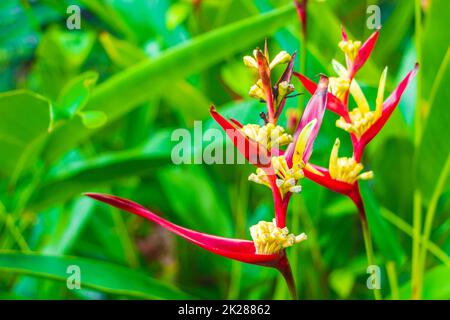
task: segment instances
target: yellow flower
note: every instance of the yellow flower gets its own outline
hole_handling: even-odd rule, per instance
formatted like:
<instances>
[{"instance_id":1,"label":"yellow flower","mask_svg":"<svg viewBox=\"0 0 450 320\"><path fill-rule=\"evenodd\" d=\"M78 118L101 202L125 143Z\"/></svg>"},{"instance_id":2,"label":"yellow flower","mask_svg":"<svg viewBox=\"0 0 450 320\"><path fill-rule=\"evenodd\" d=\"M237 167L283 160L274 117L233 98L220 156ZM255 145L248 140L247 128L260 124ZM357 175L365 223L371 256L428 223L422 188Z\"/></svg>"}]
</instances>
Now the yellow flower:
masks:
<instances>
[{"instance_id":1,"label":"yellow flower","mask_svg":"<svg viewBox=\"0 0 450 320\"><path fill-rule=\"evenodd\" d=\"M298 180L302 179L304 176L302 168L299 164L296 165L291 168L288 167L286 160L284 156L278 156L271 159L272 167L276 175L276 184L280 191L283 198L287 192L297 193L301 192L301 186L297 184ZM249 180L259 184L262 184L270 188L271 186L266 172L262 169L258 168L255 173L250 174Z\"/></svg>"},{"instance_id":2,"label":"yellow flower","mask_svg":"<svg viewBox=\"0 0 450 320\"><path fill-rule=\"evenodd\" d=\"M359 138L382 116L382 105L383 103L385 86L387 74L387 68L385 68L380 78L379 86L376 101L376 106L374 111L370 110L369 104L356 81L352 81L350 91L358 107L349 112L350 122L348 122L342 117L336 121L336 126L343 129L348 132L354 134Z\"/></svg>"},{"instance_id":3,"label":"yellow flower","mask_svg":"<svg viewBox=\"0 0 450 320\"><path fill-rule=\"evenodd\" d=\"M350 40L346 41L342 41L339 43L339 47L347 56L353 62L356 57L362 44L361 41L355 41Z\"/></svg>"},{"instance_id":4,"label":"yellow flower","mask_svg":"<svg viewBox=\"0 0 450 320\"><path fill-rule=\"evenodd\" d=\"M303 241L307 239L306 233L302 233L296 237L294 234L290 234L288 228L281 228L277 227L275 218L272 222L261 221L257 224L250 227L250 233L254 243L257 254L275 254L282 250L295 244Z\"/></svg>"},{"instance_id":5,"label":"yellow flower","mask_svg":"<svg viewBox=\"0 0 450 320\"><path fill-rule=\"evenodd\" d=\"M248 124L244 126L240 129L248 138L262 145L268 150L272 149L274 147L280 147L289 144L292 140L292 136L286 133L283 127L269 123L268 123L261 127L256 124Z\"/></svg>"},{"instance_id":6,"label":"yellow flower","mask_svg":"<svg viewBox=\"0 0 450 320\"><path fill-rule=\"evenodd\" d=\"M271 70L275 67L280 64L285 64L291 61L291 55L285 51L280 51L275 57L269 64L270 71ZM258 69L257 57L257 53L259 49L255 49L253 53L254 57L248 56L244 56L243 61L246 66L250 68L257 69ZM267 54L265 54L265 58L269 61L269 58Z\"/></svg>"},{"instance_id":7,"label":"yellow flower","mask_svg":"<svg viewBox=\"0 0 450 320\"><path fill-rule=\"evenodd\" d=\"M330 157L329 166L329 173L332 179L352 184L353 184L359 179L365 180L373 178L373 172L371 171L361 173L364 167L361 163L356 162L354 158L340 157L338 156L340 144L340 140L336 139L335 143L332 150Z\"/></svg>"},{"instance_id":8,"label":"yellow flower","mask_svg":"<svg viewBox=\"0 0 450 320\"><path fill-rule=\"evenodd\" d=\"M348 79L340 77L330 77L329 80L329 91L335 96L342 101L344 99L345 93L349 90L350 84Z\"/></svg>"}]
</instances>

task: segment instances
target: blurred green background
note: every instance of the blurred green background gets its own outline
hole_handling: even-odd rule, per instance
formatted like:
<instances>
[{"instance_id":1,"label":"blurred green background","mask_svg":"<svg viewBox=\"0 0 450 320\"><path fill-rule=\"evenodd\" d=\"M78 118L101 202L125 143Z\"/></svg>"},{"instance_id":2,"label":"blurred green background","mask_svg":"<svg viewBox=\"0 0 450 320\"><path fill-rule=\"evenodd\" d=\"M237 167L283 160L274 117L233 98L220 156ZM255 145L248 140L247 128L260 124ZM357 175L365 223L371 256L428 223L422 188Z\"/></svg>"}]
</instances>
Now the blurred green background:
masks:
<instances>
[{"instance_id":1,"label":"blurred green background","mask_svg":"<svg viewBox=\"0 0 450 320\"><path fill-rule=\"evenodd\" d=\"M244 122L257 122L264 105L249 99L246 93L255 80L242 63L242 55L248 55L267 38L272 55L280 50L301 51L300 26L291 1L249 0L122 0L36 1L2 0L0 10L0 299L120 299L124 298L285 299L290 295L277 271L230 261L198 248L145 220L84 198L82 192L95 191L125 196L184 226L222 236L249 238L248 227L261 220L272 220L273 204L269 190L246 181L253 168L249 165L174 165L171 161L171 132L176 128L193 128L194 120L204 120L207 126L215 126L207 113L212 102L220 112ZM340 26L345 25L351 39L365 40L372 32L366 26L368 4L380 5L382 30L373 54L357 79L373 106L379 78L385 64L389 67L387 95L418 60L421 66L417 77L380 135L370 144L362 163L375 172L375 179L361 183L374 241L376 260L381 269L383 298L411 298L412 240L425 246L428 251L423 277L423 298L450 299L450 242L449 136L450 66L448 19L450 2L443 0L416 1L312 0L308 2L307 57L297 55L297 59L306 59L306 74L316 81L318 72L333 75L331 60L345 61L337 45L340 40ZM358 217L352 202L304 179L302 194L294 196L289 209L288 225L293 233L307 232L309 240L288 250L301 299L372 299L372 292L367 289L366 256ZM336 116L327 111L314 151L312 162L326 166L333 141L338 135L343 143L341 154L350 156L351 146L345 133L334 126ZM68 8L72 3L81 6L81 30L67 30ZM70 264L81 268L81 290L69 290L66 285ZM428 240L420 241L424 226L428 224L431 232ZM287 101L287 107L303 107L298 98ZM297 93L306 91L296 82Z\"/></svg>"}]
</instances>

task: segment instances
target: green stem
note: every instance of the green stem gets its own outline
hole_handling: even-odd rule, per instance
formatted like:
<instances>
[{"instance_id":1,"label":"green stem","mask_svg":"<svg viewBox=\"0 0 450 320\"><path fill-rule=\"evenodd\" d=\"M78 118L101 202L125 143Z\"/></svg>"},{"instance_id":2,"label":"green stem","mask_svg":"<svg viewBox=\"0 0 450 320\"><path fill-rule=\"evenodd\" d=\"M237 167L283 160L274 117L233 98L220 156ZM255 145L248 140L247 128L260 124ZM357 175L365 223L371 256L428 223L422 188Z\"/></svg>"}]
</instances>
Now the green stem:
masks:
<instances>
[{"instance_id":1,"label":"green stem","mask_svg":"<svg viewBox=\"0 0 450 320\"><path fill-rule=\"evenodd\" d=\"M360 220L361 222L365 247L367 258L368 266L375 265L374 254L372 240L367 218L366 212L359 188L357 183L354 190L350 195L350 197L358 208ZM374 295L375 300L382 300L381 292L377 289L373 289Z\"/></svg>"},{"instance_id":2,"label":"green stem","mask_svg":"<svg viewBox=\"0 0 450 320\"><path fill-rule=\"evenodd\" d=\"M413 231L411 272L412 284L412 299L420 299L419 286L420 279L419 270L419 255L421 243L422 211L422 198L417 183L415 183L413 201ZM421 115L422 110L421 97L421 79L420 75L417 79L417 99L414 122L414 135L415 147L419 146L422 132ZM422 17L421 0L415 0L415 42L418 62L421 64L422 60L421 39L422 35Z\"/></svg>"},{"instance_id":3,"label":"green stem","mask_svg":"<svg viewBox=\"0 0 450 320\"><path fill-rule=\"evenodd\" d=\"M371 237L371 235L366 218L361 218L361 221L362 227L365 246L368 264L370 267L370 265L374 265L374 255L372 242ZM381 300L382 299L380 291L377 289L373 289L375 299L377 300ZM361 217L361 213L360 216Z\"/></svg>"},{"instance_id":4,"label":"green stem","mask_svg":"<svg viewBox=\"0 0 450 320\"><path fill-rule=\"evenodd\" d=\"M395 266L395 262L391 261L389 261L386 266L387 270L388 279L390 286L391 290L391 294L392 300L398 300L400 299L398 283L398 279L396 270Z\"/></svg>"},{"instance_id":5,"label":"green stem","mask_svg":"<svg viewBox=\"0 0 450 320\"><path fill-rule=\"evenodd\" d=\"M442 171L436 186L432 195L428 209L426 213L425 220L423 235L422 239L423 243L427 243L429 241L430 237L438 201L446 183L450 169L450 157L448 157L445 165ZM425 245L421 245L418 260L418 268L416 294L415 298L421 299L423 280L423 274L424 274L427 255L427 249Z\"/></svg>"},{"instance_id":6,"label":"green stem","mask_svg":"<svg viewBox=\"0 0 450 320\"><path fill-rule=\"evenodd\" d=\"M412 299L420 299L419 288L419 255L421 243L421 236L422 214L422 201L420 192L417 188L414 192L414 196L413 201L414 201L413 212L413 221L412 244L412 264L411 268L412 276Z\"/></svg>"}]
</instances>

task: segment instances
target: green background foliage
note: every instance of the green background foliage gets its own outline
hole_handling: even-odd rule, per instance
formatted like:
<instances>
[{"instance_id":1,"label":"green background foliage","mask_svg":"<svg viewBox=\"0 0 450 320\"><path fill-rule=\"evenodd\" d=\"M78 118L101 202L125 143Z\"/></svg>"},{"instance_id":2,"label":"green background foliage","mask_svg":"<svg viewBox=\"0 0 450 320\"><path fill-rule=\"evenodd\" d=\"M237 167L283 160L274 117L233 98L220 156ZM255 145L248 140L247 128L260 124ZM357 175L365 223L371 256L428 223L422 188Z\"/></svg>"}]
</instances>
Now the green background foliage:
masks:
<instances>
[{"instance_id":1,"label":"green background foliage","mask_svg":"<svg viewBox=\"0 0 450 320\"><path fill-rule=\"evenodd\" d=\"M385 65L389 67L387 90L388 94L418 60L421 69L385 128L370 145L363 159L366 168L374 171L374 179L361 185L375 247L375 259L381 270L381 292L384 298L410 299L414 269L423 279L423 299L450 299L450 193L448 173L450 169L449 111L450 61L448 21L449 1L431 0L422 9L420 0L346 0L308 1L308 43L302 43L296 12L290 0L203 0L198 8L189 0L123 0L33 1L5 0L0 2L0 299L211 299L288 299L286 286L275 270L233 262L206 252L142 219L95 202L82 196L83 192L106 192L135 200L172 221L193 229L227 237L250 238L248 228L261 220L271 220L273 207L270 191L246 181L253 168L249 165L174 165L171 160L173 130L180 127L193 131L194 121L204 121L204 126L218 128L209 117L209 104L215 104L220 112L244 122L258 122L265 105L249 99L247 93L255 79L242 62L242 55L248 55L267 38L271 55L281 50L305 52L306 56L297 55L296 70L300 59L306 59L306 74L316 81L319 73L333 75L330 59L344 60L338 46L341 25L345 26L351 39L365 40L372 32L366 26L368 4L381 6L381 34L373 54L357 79L372 106L375 101L379 77ZM293 233L307 232L309 240L288 250L301 299L371 299L363 240L356 210L349 200L303 179L303 193L294 196L289 209L288 225ZM351 152L349 137L335 127L336 116L327 111L311 161L326 166L333 141L338 135L342 142L342 154ZM81 30L66 29L67 7L74 3L82 7ZM81 290L69 290L66 285L68 265L78 265L81 270ZM417 268L413 252L417 242L424 248L423 271ZM294 98L287 101L287 107L303 108L305 99ZM194 149L190 157L200 156L202 150ZM300 83L295 82L297 92L305 93Z\"/></svg>"}]
</instances>

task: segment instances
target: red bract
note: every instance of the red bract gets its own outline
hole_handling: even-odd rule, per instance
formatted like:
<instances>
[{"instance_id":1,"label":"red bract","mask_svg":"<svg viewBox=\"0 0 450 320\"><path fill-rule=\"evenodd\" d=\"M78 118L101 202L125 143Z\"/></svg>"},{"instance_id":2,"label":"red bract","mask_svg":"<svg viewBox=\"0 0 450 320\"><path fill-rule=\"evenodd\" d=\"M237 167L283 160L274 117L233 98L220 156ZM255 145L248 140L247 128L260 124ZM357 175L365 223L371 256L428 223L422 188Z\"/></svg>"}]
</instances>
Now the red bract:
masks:
<instances>
[{"instance_id":1,"label":"red bract","mask_svg":"<svg viewBox=\"0 0 450 320\"><path fill-rule=\"evenodd\" d=\"M262 265L268 265L272 264L276 265L276 261L281 258L282 254L264 255L255 254L255 247L253 242L248 240L225 238L203 233L182 227L172 223L162 218L140 205L129 200L111 195L92 193L86 193L87 196L115 207L129 212L145 218L167 229L193 243L211 252L225 257L243 262Z\"/></svg>"},{"instance_id":2,"label":"red bract","mask_svg":"<svg viewBox=\"0 0 450 320\"><path fill-rule=\"evenodd\" d=\"M241 132L242 125L237 120L233 119L229 121L219 114L216 110L214 106L210 106L210 113L214 120L223 128L227 135L239 151L245 158L248 161L252 164L258 167L266 167L270 166L270 159L271 153L263 146L256 142L251 140ZM275 153L277 153L275 149Z\"/></svg>"},{"instance_id":3,"label":"red bract","mask_svg":"<svg viewBox=\"0 0 450 320\"><path fill-rule=\"evenodd\" d=\"M284 250L277 253L268 255L255 253L255 246L253 241L220 237L185 228L175 224L157 215L138 204L129 200L111 195L95 193L86 193L85 195L102 202L122 210L135 214L151 221L165 228L189 241L194 244L212 253L231 259L246 263L275 268L280 271L285 278L292 291L291 285L293 281L291 269Z\"/></svg>"},{"instance_id":4,"label":"red bract","mask_svg":"<svg viewBox=\"0 0 450 320\"><path fill-rule=\"evenodd\" d=\"M361 47L350 69L350 79L352 79L357 72L358 72L368 59L369 58L377 40L379 35L379 31L376 31L371 35Z\"/></svg>"},{"instance_id":5,"label":"red bract","mask_svg":"<svg viewBox=\"0 0 450 320\"><path fill-rule=\"evenodd\" d=\"M322 75L316 89L306 107L300 120L294 135L293 142L289 146L286 152L285 156L288 163L290 166L292 163L292 159L297 141L301 132L307 124L314 120L316 121L315 125L309 137L303 156L303 161L307 163L312 153L312 147L320 129L327 104L328 81L328 77Z\"/></svg>"},{"instance_id":6,"label":"red bract","mask_svg":"<svg viewBox=\"0 0 450 320\"><path fill-rule=\"evenodd\" d=\"M329 173L329 170L319 166L315 165L311 165L304 168L305 177L324 187L341 194L348 195L353 191L353 185L348 183L339 181L332 178Z\"/></svg>"},{"instance_id":7,"label":"red bract","mask_svg":"<svg viewBox=\"0 0 450 320\"><path fill-rule=\"evenodd\" d=\"M350 59L346 54L346 60L347 68L349 71L349 79L353 79L356 74L361 68L369 58L377 40L379 35L379 30L377 30L362 44L358 51L354 60ZM343 26L341 27L342 34L342 38L344 42L349 41L348 37Z\"/></svg>"},{"instance_id":8,"label":"red bract","mask_svg":"<svg viewBox=\"0 0 450 320\"><path fill-rule=\"evenodd\" d=\"M402 96L408 85L412 80L415 76L418 70L419 66L417 63L412 70L405 77L391 94L383 103L382 108L382 112L380 118L374 122L370 128L358 139L355 136L354 139L355 159L359 160L361 157L364 149L367 145L380 131L384 126L395 109L399 103Z\"/></svg>"},{"instance_id":9,"label":"red bract","mask_svg":"<svg viewBox=\"0 0 450 320\"><path fill-rule=\"evenodd\" d=\"M348 116L346 108L344 104L335 96L332 93L328 92L327 95L327 101L326 108L331 111L343 117ZM294 74L302 83L305 88L310 94L314 94L314 93L317 89L317 84L305 76L299 73L295 72L294 73Z\"/></svg>"}]
</instances>

